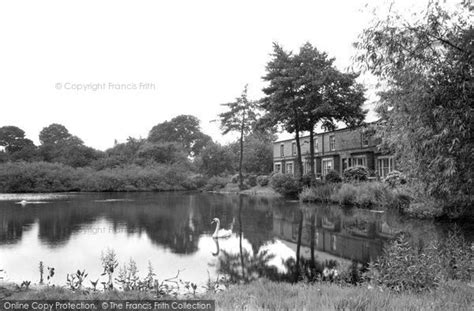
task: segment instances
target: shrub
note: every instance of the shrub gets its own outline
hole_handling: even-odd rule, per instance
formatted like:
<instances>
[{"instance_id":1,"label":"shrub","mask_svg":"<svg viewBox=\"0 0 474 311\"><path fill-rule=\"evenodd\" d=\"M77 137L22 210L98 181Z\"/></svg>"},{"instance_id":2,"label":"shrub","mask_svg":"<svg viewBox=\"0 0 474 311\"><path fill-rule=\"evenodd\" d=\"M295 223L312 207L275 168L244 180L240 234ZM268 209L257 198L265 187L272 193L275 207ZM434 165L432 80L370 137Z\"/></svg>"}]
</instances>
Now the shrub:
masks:
<instances>
[{"instance_id":1,"label":"shrub","mask_svg":"<svg viewBox=\"0 0 474 311\"><path fill-rule=\"evenodd\" d=\"M389 173L384 180L384 182L388 184L392 187L393 187L407 183L406 182L406 178L404 174L398 171L393 171Z\"/></svg>"},{"instance_id":2,"label":"shrub","mask_svg":"<svg viewBox=\"0 0 474 311\"><path fill-rule=\"evenodd\" d=\"M342 179L338 173L338 172L334 170L330 170L326 176L325 177L325 181L331 183L338 183L342 181Z\"/></svg>"},{"instance_id":3,"label":"shrub","mask_svg":"<svg viewBox=\"0 0 474 311\"><path fill-rule=\"evenodd\" d=\"M269 177L266 175L261 175L257 177L257 182L260 186L264 187L268 185L269 183Z\"/></svg>"},{"instance_id":4,"label":"shrub","mask_svg":"<svg viewBox=\"0 0 474 311\"><path fill-rule=\"evenodd\" d=\"M191 175L193 176L188 176L184 182L183 181L183 185L186 189L191 190L199 189L203 188L206 184L206 179L201 175Z\"/></svg>"},{"instance_id":5,"label":"shrub","mask_svg":"<svg viewBox=\"0 0 474 311\"><path fill-rule=\"evenodd\" d=\"M334 195L333 193L332 200L335 201L339 202L339 204L344 205L354 205L356 201L357 191L356 187L354 185L350 184L344 183Z\"/></svg>"},{"instance_id":6,"label":"shrub","mask_svg":"<svg viewBox=\"0 0 474 311\"><path fill-rule=\"evenodd\" d=\"M469 245L458 232L454 231L449 233L447 239L437 240L431 243L426 247L416 246L411 243L406 235L402 234L384 250L384 254L374 262L370 263L366 277L379 285L383 285L398 292L409 291L420 292L436 288L441 282L449 279L470 280L470 275L472 251Z\"/></svg>"},{"instance_id":7,"label":"shrub","mask_svg":"<svg viewBox=\"0 0 474 311\"><path fill-rule=\"evenodd\" d=\"M369 175L369 171L367 167L363 166L353 166L355 167L350 167L344 170L343 175L345 181L364 181L368 180Z\"/></svg>"},{"instance_id":8,"label":"shrub","mask_svg":"<svg viewBox=\"0 0 474 311\"><path fill-rule=\"evenodd\" d=\"M215 176L209 179L205 187L205 190L210 191L216 191L225 187L229 181L229 179L227 178Z\"/></svg>"},{"instance_id":9,"label":"shrub","mask_svg":"<svg viewBox=\"0 0 474 311\"><path fill-rule=\"evenodd\" d=\"M273 175L270 180L270 186L277 192L283 195L288 196L295 196L300 192L301 188L300 184L292 175L278 173Z\"/></svg>"},{"instance_id":10,"label":"shrub","mask_svg":"<svg viewBox=\"0 0 474 311\"><path fill-rule=\"evenodd\" d=\"M302 191L299 196L299 199L304 202L330 202L333 196L338 190L338 185L333 183L329 183L325 184L319 184L318 186L308 187L304 187Z\"/></svg>"},{"instance_id":11,"label":"shrub","mask_svg":"<svg viewBox=\"0 0 474 311\"><path fill-rule=\"evenodd\" d=\"M301 180L303 186L310 187L311 187L311 175L309 174L304 174Z\"/></svg>"},{"instance_id":12,"label":"shrub","mask_svg":"<svg viewBox=\"0 0 474 311\"><path fill-rule=\"evenodd\" d=\"M231 179L231 183L239 183L239 174L236 174L232 176Z\"/></svg>"},{"instance_id":13,"label":"shrub","mask_svg":"<svg viewBox=\"0 0 474 311\"><path fill-rule=\"evenodd\" d=\"M257 184L257 176L255 175L249 175L247 178L247 182L250 187L255 187Z\"/></svg>"}]
</instances>

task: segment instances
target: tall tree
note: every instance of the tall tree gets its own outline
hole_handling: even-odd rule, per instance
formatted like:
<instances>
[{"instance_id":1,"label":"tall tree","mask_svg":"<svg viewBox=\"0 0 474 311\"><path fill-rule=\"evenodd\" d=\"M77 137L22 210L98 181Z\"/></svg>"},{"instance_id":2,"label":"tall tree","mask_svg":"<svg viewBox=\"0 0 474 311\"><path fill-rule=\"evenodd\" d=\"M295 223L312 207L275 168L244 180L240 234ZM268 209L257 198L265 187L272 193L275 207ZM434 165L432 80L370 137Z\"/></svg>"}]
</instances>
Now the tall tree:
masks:
<instances>
[{"instance_id":1,"label":"tall tree","mask_svg":"<svg viewBox=\"0 0 474 311\"><path fill-rule=\"evenodd\" d=\"M85 146L83 142L79 137L72 135L64 125L54 123L44 128L43 128L39 134L41 145L39 149L40 153L45 161L52 162L57 162L76 167L81 167L89 165L101 156L101 153L89 147Z\"/></svg>"},{"instance_id":2,"label":"tall tree","mask_svg":"<svg viewBox=\"0 0 474 311\"><path fill-rule=\"evenodd\" d=\"M356 58L362 66L380 79L381 83L379 113L384 121L377 131L382 134L383 143L394 151L401 169L426 184L428 191L441 198L449 198L449 195L472 195L474 155L473 124L472 120L474 96L474 31L472 25L474 17L471 1L464 1L455 7L439 1L431 1L422 12L414 12L412 17L404 17L398 13L395 4L386 15L379 15L374 18L374 24L364 30L356 44L359 52Z\"/></svg>"},{"instance_id":3,"label":"tall tree","mask_svg":"<svg viewBox=\"0 0 474 311\"><path fill-rule=\"evenodd\" d=\"M154 143L173 142L182 144L183 146L190 156L194 156L198 155L207 143L211 141L210 137L202 132L200 128L200 122L197 117L190 115L180 115L168 121L163 122L153 127L150 132L147 140Z\"/></svg>"},{"instance_id":4,"label":"tall tree","mask_svg":"<svg viewBox=\"0 0 474 311\"><path fill-rule=\"evenodd\" d=\"M303 129L302 127L304 120L303 108L304 102L298 97L295 82L298 76L296 71L295 60L291 52L287 52L278 44L274 42L273 47L272 59L266 66L267 74L262 78L270 84L262 90L267 96L261 100L261 106L269 113L266 117L267 123L278 124L282 125L285 130L290 133L295 133L296 144L297 148L297 159L299 171L299 177L303 178L303 165L301 153L300 134Z\"/></svg>"},{"instance_id":5,"label":"tall tree","mask_svg":"<svg viewBox=\"0 0 474 311\"><path fill-rule=\"evenodd\" d=\"M298 159L300 178L303 174L303 167L299 135L299 131L310 131L310 156L311 174L314 178L314 131L317 124L321 123L325 129L335 129L337 121L342 121L351 126L357 125L363 121L366 113L361 107L365 100L363 87L355 81L358 75L349 73L342 73L333 66L334 59L330 59L327 54L319 51L309 43L305 43L300 49L298 54L293 55L284 51L281 47L275 44L273 58L267 66L267 75L263 78L271 83L264 91L268 96L264 101L264 106L274 117L274 121L283 124L286 130L290 133L294 131L298 150Z\"/></svg>"},{"instance_id":6,"label":"tall tree","mask_svg":"<svg viewBox=\"0 0 474 311\"><path fill-rule=\"evenodd\" d=\"M319 51L309 43L305 43L300 49L299 53L294 56L296 69L295 86L298 96L303 102L303 110L304 118L303 129L310 132L310 156L311 176L314 177L315 168L314 163L315 156L314 151L314 133L316 125L319 123L327 130L332 130L336 128L336 122L341 121L350 127L358 125L364 120L367 111L361 108L365 100L363 86L356 82L357 74L347 73L343 73L333 66L334 59L330 59L327 54Z\"/></svg>"},{"instance_id":7,"label":"tall tree","mask_svg":"<svg viewBox=\"0 0 474 311\"><path fill-rule=\"evenodd\" d=\"M254 127L257 120L257 102L248 100L247 95L247 85L246 85L240 97L236 98L236 102L222 104L229 109L225 112L219 114L221 129L224 135L232 131L236 131L240 133L239 144L240 144L239 171L239 186L241 190L243 187L243 176L242 171L244 151L244 138Z\"/></svg>"},{"instance_id":8,"label":"tall tree","mask_svg":"<svg viewBox=\"0 0 474 311\"><path fill-rule=\"evenodd\" d=\"M5 151L9 153L13 153L19 151L29 145L33 145L32 141L26 138L25 137L25 132L21 129L15 126L4 126L0 128L0 146L5 147Z\"/></svg>"},{"instance_id":9,"label":"tall tree","mask_svg":"<svg viewBox=\"0 0 474 311\"><path fill-rule=\"evenodd\" d=\"M12 160L30 160L36 157L37 153L37 149L33 142L29 139L25 137L25 132L21 129L15 126L4 126L0 128L0 146L4 146L6 151L5 158Z\"/></svg>"}]
</instances>

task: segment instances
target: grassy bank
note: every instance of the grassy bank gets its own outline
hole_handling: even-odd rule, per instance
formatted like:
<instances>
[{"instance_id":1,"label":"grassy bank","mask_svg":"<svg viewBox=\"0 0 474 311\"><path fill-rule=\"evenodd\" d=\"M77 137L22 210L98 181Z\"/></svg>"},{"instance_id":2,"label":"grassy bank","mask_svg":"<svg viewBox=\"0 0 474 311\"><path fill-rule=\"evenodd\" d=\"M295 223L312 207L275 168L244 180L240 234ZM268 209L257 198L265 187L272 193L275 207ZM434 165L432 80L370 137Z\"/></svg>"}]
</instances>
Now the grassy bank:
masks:
<instances>
[{"instance_id":1,"label":"grassy bank","mask_svg":"<svg viewBox=\"0 0 474 311\"><path fill-rule=\"evenodd\" d=\"M217 293L210 292L194 298L215 299L218 310L335 310L472 310L473 288L462 282L447 282L434 291L421 294L415 294L409 293L397 294L379 287L371 288L364 286L341 286L331 283L299 284L278 283L265 280L261 280L249 284L232 286L227 290ZM74 292L60 287L47 287L39 289L31 289L22 291L2 287L0 291L4 299L62 299L66 300L83 299L155 299L152 294L145 292L134 292L112 291L104 292L82 291Z\"/></svg>"},{"instance_id":2,"label":"grassy bank","mask_svg":"<svg viewBox=\"0 0 474 311\"><path fill-rule=\"evenodd\" d=\"M362 208L372 208L381 207L403 209L409 205L410 200L410 196L400 189L393 188L381 182L373 181L374 182L332 183L326 183L303 189L299 196L300 200L304 202L329 202L347 206L354 206Z\"/></svg>"}]
</instances>

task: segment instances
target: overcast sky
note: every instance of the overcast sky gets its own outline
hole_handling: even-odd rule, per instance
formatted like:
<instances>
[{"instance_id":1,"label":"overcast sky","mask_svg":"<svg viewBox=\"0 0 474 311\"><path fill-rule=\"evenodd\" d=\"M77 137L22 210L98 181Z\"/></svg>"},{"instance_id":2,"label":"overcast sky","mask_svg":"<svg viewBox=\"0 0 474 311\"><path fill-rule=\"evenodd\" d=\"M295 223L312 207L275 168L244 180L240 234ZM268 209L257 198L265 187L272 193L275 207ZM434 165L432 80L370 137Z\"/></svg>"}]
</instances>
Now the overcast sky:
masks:
<instances>
[{"instance_id":1,"label":"overcast sky","mask_svg":"<svg viewBox=\"0 0 474 311\"><path fill-rule=\"evenodd\" d=\"M297 50L306 40L336 59L336 66L343 71L351 64L352 44L372 17L364 8L366 3L383 3L375 0L277 1L273 0L233 1L205 1L201 0L179 1L16 1L0 2L0 126L15 125L25 130L27 137L38 143L38 134L42 128L52 123L61 123L88 145L102 150L112 147L115 139L122 143L128 137L146 137L151 127L180 114L192 114L202 120L202 130L218 141L227 143L232 137L221 137L217 123L210 123L221 110L220 104L234 100L248 82L250 98L255 99L262 97L263 77L273 42L278 42L289 50ZM408 8L414 0L396 2ZM374 89L366 78L366 88ZM368 119L375 119L372 112Z\"/></svg>"}]
</instances>

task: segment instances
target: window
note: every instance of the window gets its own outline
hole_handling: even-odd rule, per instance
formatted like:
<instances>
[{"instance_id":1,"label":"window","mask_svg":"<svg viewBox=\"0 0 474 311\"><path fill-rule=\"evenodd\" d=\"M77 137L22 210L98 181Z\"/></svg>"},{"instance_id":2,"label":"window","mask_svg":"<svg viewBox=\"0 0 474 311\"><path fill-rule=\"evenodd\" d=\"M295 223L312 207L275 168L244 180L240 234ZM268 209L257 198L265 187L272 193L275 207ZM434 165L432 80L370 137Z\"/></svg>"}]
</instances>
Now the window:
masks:
<instances>
[{"instance_id":1,"label":"window","mask_svg":"<svg viewBox=\"0 0 474 311\"><path fill-rule=\"evenodd\" d=\"M292 145L292 155L296 155L296 142L293 142Z\"/></svg>"},{"instance_id":2,"label":"window","mask_svg":"<svg viewBox=\"0 0 474 311\"><path fill-rule=\"evenodd\" d=\"M319 138L315 138L314 141L314 152L317 153L319 152L318 139Z\"/></svg>"},{"instance_id":3,"label":"window","mask_svg":"<svg viewBox=\"0 0 474 311\"><path fill-rule=\"evenodd\" d=\"M343 171L349 167L348 163L348 159L347 158L343 158L342 161L342 169Z\"/></svg>"},{"instance_id":4,"label":"window","mask_svg":"<svg viewBox=\"0 0 474 311\"><path fill-rule=\"evenodd\" d=\"M330 151L335 151L335 147L336 145L335 140L335 136L333 135L332 134L329 138L329 145Z\"/></svg>"},{"instance_id":5,"label":"window","mask_svg":"<svg viewBox=\"0 0 474 311\"><path fill-rule=\"evenodd\" d=\"M284 157L284 144L281 144L280 147L280 157Z\"/></svg>"},{"instance_id":6,"label":"window","mask_svg":"<svg viewBox=\"0 0 474 311\"><path fill-rule=\"evenodd\" d=\"M307 159L304 163L304 173L305 175L309 173L311 171L311 167L309 159L308 161Z\"/></svg>"},{"instance_id":7,"label":"window","mask_svg":"<svg viewBox=\"0 0 474 311\"><path fill-rule=\"evenodd\" d=\"M366 133L362 133L362 146L364 147L368 147L369 145L369 135Z\"/></svg>"},{"instance_id":8,"label":"window","mask_svg":"<svg viewBox=\"0 0 474 311\"><path fill-rule=\"evenodd\" d=\"M353 157L352 162L352 166L367 166L367 161L366 156L356 156L358 157Z\"/></svg>"},{"instance_id":9,"label":"window","mask_svg":"<svg viewBox=\"0 0 474 311\"><path fill-rule=\"evenodd\" d=\"M293 175L294 171L293 170L293 162L290 162L286 163L286 173L292 175Z\"/></svg>"},{"instance_id":10,"label":"window","mask_svg":"<svg viewBox=\"0 0 474 311\"><path fill-rule=\"evenodd\" d=\"M334 166L333 165L333 159L323 159L322 162L322 175L325 176L329 173L328 172L332 170Z\"/></svg>"},{"instance_id":11,"label":"window","mask_svg":"<svg viewBox=\"0 0 474 311\"><path fill-rule=\"evenodd\" d=\"M274 168L274 172L277 173L281 173L281 163L275 163Z\"/></svg>"},{"instance_id":12,"label":"window","mask_svg":"<svg viewBox=\"0 0 474 311\"><path fill-rule=\"evenodd\" d=\"M377 159L377 171L380 177L385 178L388 174L389 172L393 171L394 167L393 166L393 158L391 157L381 157Z\"/></svg>"}]
</instances>

